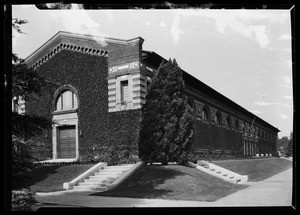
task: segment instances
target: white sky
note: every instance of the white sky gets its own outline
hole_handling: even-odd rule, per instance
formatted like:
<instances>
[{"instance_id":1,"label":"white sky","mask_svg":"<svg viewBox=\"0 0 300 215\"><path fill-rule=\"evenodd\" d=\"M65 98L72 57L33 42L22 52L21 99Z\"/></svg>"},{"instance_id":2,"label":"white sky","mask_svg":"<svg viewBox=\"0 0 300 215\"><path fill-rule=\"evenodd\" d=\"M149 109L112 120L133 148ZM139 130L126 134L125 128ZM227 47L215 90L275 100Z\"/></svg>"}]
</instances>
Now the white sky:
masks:
<instances>
[{"instance_id":1,"label":"white sky","mask_svg":"<svg viewBox=\"0 0 300 215\"><path fill-rule=\"evenodd\" d=\"M124 39L129 39L139 36L145 39L143 49L155 52L167 59L175 58L181 68L240 105L281 130L279 137L288 136L292 130L293 116L292 73L291 48L291 26L289 10L234 10L188 9L160 10L40 10L30 5L12 6L12 18L26 19L29 23L21 26L25 34L13 34L13 50L19 57L24 58L28 56L59 31L68 31L76 33L89 34Z\"/></svg>"}]
</instances>

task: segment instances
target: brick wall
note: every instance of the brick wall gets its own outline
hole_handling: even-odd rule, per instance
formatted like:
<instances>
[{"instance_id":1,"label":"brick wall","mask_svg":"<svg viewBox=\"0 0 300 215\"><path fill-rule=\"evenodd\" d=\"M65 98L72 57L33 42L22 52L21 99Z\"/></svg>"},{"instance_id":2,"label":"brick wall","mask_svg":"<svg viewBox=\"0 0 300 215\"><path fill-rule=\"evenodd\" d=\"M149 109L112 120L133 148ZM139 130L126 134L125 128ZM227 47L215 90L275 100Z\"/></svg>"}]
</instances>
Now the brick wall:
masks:
<instances>
[{"instance_id":1,"label":"brick wall","mask_svg":"<svg viewBox=\"0 0 300 215\"><path fill-rule=\"evenodd\" d=\"M78 110L78 126L82 133L79 137L79 151L80 157L86 158L95 156L99 152L94 149L99 149L103 146L108 146L114 144L119 144L125 140L131 144L136 145L140 114L138 110L134 111L124 111L118 115L114 114L108 113L108 85L107 81L108 69L108 64L107 59L103 56L97 56L66 50L62 50L38 68L39 74L49 80L60 85L68 84L74 87L78 92L79 107ZM55 90L59 87L54 87L47 92L43 92L43 96L36 100L27 101L26 106L26 111L30 114L34 114L43 115L51 118L53 110L53 97ZM51 150L51 141L52 137L45 138L45 144L48 145L48 150Z\"/></svg>"}]
</instances>

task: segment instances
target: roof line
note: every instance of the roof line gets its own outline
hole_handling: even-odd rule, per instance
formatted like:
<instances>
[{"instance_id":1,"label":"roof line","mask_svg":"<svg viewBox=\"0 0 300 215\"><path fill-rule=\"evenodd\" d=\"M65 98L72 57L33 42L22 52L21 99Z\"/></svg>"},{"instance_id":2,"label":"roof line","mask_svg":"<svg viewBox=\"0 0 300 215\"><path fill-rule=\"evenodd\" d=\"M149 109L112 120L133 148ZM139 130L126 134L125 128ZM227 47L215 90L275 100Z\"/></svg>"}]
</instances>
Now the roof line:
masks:
<instances>
[{"instance_id":1,"label":"roof line","mask_svg":"<svg viewBox=\"0 0 300 215\"><path fill-rule=\"evenodd\" d=\"M68 36L86 39L91 40L99 39L104 40L107 42L116 43L129 44L127 43L133 42L137 40L142 40L140 41L144 42L144 39L141 37L137 37L130 39L127 40L114 38L108 37L95 36L87 34L71 33L73 32L63 31L59 31L49 39L38 48L31 54L25 59L25 63L27 61L34 56L46 46L60 36Z\"/></svg>"},{"instance_id":2,"label":"roof line","mask_svg":"<svg viewBox=\"0 0 300 215\"><path fill-rule=\"evenodd\" d=\"M209 90L216 93L221 97L222 97L226 100L227 100L235 105L241 109L246 113L252 116L253 117L255 117L267 124L278 131L279 132L280 130L269 123L262 119L256 115L252 113L245 108L241 106L232 100L220 93L211 87L201 81L192 75L182 69L181 69L182 71L201 84ZM162 59L166 60L166 59L162 57L158 54L156 52L143 50L145 52L151 53L161 58Z\"/></svg>"}]
</instances>

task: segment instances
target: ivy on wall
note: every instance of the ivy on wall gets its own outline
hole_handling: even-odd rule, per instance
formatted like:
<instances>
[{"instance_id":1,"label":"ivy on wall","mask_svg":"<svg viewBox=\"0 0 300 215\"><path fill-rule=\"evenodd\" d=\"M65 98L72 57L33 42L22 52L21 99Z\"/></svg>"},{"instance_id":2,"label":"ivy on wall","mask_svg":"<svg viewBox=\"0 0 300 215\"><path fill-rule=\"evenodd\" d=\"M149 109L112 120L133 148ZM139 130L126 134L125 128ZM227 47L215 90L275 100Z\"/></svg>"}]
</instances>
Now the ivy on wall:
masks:
<instances>
[{"instance_id":1,"label":"ivy on wall","mask_svg":"<svg viewBox=\"0 0 300 215\"><path fill-rule=\"evenodd\" d=\"M78 99L79 103L78 112L78 128L80 132L79 141L79 148L80 160L85 161L97 159L104 161L103 159L113 163L118 162L124 162L137 153L137 143L140 118L140 110L130 110L119 112L108 113L108 90L106 78L108 74L107 58L100 56L94 56L66 50L62 51L49 60L38 68L38 72L46 79L57 85L47 92L43 92L43 96L36 99L29 100L26 104L26 111L36 114L52 118L54 94L55 90L61 85L68 84L74 87L78 92ZM44 140L45 146L45 150L52 154L52 138L51 134Z\"/></svg>"}]
</instances>

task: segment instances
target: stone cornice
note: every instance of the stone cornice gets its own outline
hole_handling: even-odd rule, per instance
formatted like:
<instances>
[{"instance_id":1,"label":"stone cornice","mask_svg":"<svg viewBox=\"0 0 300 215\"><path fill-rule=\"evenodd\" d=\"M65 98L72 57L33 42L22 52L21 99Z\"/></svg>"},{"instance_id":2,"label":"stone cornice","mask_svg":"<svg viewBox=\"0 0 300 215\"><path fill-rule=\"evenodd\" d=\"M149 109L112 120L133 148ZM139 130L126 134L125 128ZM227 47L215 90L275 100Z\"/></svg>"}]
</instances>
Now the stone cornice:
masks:
<instances>
[{"instance_id":1,"label":"stone cornice","mask_svg":"<svg viewBox=\"0 0 300 215\"><path fill-rule=\"evenodd\" d=\"M25 63L30 67L37 68L52 57L59 52L64 49L93 55L100 56L108 57L108 53L116 48L116 45L129 45L133 43L137 43L141 44L144 42L144 38L138 37L127 40L117 39L105 37L100 37L96 36L79 34L61 31L60 31L52 37L35 51L25 59ZM110 44L110 47L106 46Z\"/></svg>"},{"instance_id":2,"label":"stone cornice","mask_svg":"<svg viewBox=\"0 0 300 215\"><path fill-rule=\"evenodd\" d=\"M28 66L33 68L33 69L37 68L41 65L46 62L57 54L61 51L63 50L67 50L87 54L107 57L108 53L108 51L97 49L88 48L88 47L72 45L67 43L60 43L60 44L52 48L49 48L46 52L39 56L38 54L34 56L38 59L35 59L31 62L25 62Z\"/></svg>"}]
</instances>

